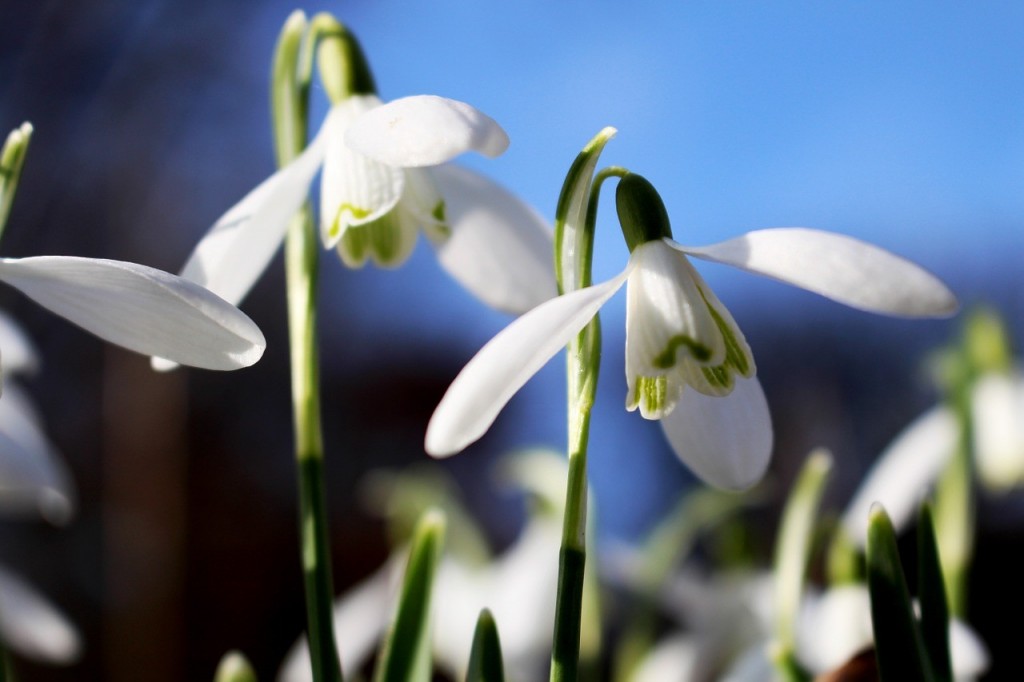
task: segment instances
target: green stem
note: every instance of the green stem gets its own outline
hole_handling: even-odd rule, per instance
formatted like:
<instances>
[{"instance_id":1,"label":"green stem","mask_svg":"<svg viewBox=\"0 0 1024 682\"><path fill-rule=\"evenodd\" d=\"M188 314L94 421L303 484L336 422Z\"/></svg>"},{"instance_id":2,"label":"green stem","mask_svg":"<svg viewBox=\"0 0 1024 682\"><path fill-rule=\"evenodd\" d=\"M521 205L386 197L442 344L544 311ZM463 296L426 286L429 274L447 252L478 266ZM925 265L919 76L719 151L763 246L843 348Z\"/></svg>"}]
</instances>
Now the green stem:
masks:
<instances>
[{"instance_id":1,"label":"green stem","mask_svg":"<svg viewBox=\"0 0 1024 682\"><path fill-rule=\"evenodd\" d=\"M551 674L551 682L572 682L578 678L579 652L586 552L587 498L587 454L590 418L596 392L601 350L600 319L596 316L569 345L567 354L568 410L568 476L559 567ZM579 258L578 283L559 282L560 290L565 291L590 286L593 243L600 186L607 177L619 176L622 169L606 169L598 173L592 185L587 207L583 234L579 236Z\"/></svg>"},{"instance_id":2,"label":"green stem","mask_svg":"<svg viewBox=\"0 0 1024 682\"><path fill-rule=\"evenodd\" d=\"M307 613L307 624L313 679L317 682L341 682L342 674L333 629L332 606L333 595L326 502L319 383L319 363L316 336L316 287L319 251L311 209L307 203L289 226L285 248L285 257L296 459L298 468L301 550ZM301 13L294 13L284 27L275 54L272 84L272 107L278 163L283 165L300 154L305 147L308 133L307 115L312 62L307 56L315 41L306 32L306 19Z\"/></svg>"}]
</instances>

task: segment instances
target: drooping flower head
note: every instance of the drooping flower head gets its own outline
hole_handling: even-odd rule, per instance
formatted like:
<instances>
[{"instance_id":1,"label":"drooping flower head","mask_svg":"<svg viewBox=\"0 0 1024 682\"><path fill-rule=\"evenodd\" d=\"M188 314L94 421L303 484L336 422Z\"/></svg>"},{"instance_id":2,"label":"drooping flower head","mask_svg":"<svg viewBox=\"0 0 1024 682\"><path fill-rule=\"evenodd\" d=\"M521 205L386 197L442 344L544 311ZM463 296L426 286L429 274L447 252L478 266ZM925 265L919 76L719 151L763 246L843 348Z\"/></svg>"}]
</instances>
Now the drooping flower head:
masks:
<instances>
[{"instance_id":1,"label":"drooping flower head","mask_svg":"<svg viewBox=\"0 0 1024 682\"><path fill-rule=\"evenodd\" d=\"M606 301L627 283L626 344L627 408L659 421L676 454L705 481L722 488L741 489L754 485L766 469L772 445L771 421L750 350L735 321L690 263L687 256L726 264L802 287L851 306L873 312L910 317L947 316L956 309L956 298L937 278L904 259L849 237L803 228L780 228L756 231L725 242L704 247L686 247L673 240L666 211L654 188L640 176L622 171L617 192L618 216L631 252L626 268L612 279L592 286L576 272L569 273L585 242L570 237L556 259L566 279L580 287L542 304L518 319L483 347L453 382L432 417L426 435L426 451L435 456L453 455L483 435L508 401L528 379L587 325ZM594 139L570 171L566 205L567 222L585 223L592 198L591 174L602 147L615 131L609 128Z\"/></svg>"},{"instance_id":2,"label":"drooping flower head","mask_svg":"<svg viewBox=\"0 0 1024 682\"><path fill-rule=\"evenodd\" d=\"M224 214L196 246L181 273L236 304L241 301L276 253L291 219L306 200L317 173L323 168L320 190L320 235L325 248L336 249L344 265L358 268L369 262L385 267L398 267L408 258L422 229L435 249L443 267L466 288L490 306L519 313L556 294L550 258L551 230L537 213L487 177L445 163L470 150L492 158L503 153L509 144L507 134L494 120L466 103L435 96L410 96L383 105L364 56L353 35L327 14L313 18L310 31L320 25L319 44L317 63L332 105L321 127L304 151L268 178Z\"/></svg>"}]
</instances>

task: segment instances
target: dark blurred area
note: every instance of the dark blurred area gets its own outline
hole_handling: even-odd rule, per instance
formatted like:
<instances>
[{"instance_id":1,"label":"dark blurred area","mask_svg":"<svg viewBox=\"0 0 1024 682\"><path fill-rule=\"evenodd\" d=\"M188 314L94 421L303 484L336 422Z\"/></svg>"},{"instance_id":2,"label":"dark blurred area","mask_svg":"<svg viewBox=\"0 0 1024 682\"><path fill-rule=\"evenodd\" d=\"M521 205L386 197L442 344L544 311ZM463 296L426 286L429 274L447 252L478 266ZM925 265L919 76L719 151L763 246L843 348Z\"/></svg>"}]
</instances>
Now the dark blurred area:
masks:
<instances>
[{"instance_id":1,"label":"dark blurred area","mask_svg":"<svg viewBox=\"0 0 1024 682\"><path fill-rule=\"evenodd\" d=\"M66 612L81 630L86 644L81 662L64 669L15 659L15 672L23 680L210 680L219 657L230 648L242 649L268 681L304 626L297 534L282 268L279 258L241 307L264 329L269 349L258 365L229 375L187 370L156 375L145 359L104 345L5 288L0 305L23 324L40 349L44 367L27 385L39 404L51 437L68 461L78 487L79 513L64 529L18 520L0 521L0 559L28 578ZM266 87L269 60L278 25L292 8L274 3L230 0L215 3L82 1L0 4L0 125L5 132L28 119L36 131L1 252L6 256L61 254L124 259L176 272L205 228L273 169ZM729 304L754 348L778 435L771 477L780 499L810 448L831 447L840 463L826 503L840 509L875 456L901 428L937 399L922 365L928 353L955 335L956 321L914 322L877 318L801 294L777 317L757 296L779 297L757 282L747 300ZM446 340L445 329L425 329L419 337L367 324L366 305L378 306L374 316L402 317L402 289L435 285L449 296L464 296L434 265L415 266L434 280L421 284L405 272L346 272L329 252L323 260L323 391L336 592L352 585L382 563L389 549L382 524L360 509L356 485L368 469L423 461L422 437L431 412L459 368L479 346L479 339ZM592 475L601 515L616 536L637 537L694 482L665 445L658 428L623 412L622 321L605 322L605 355L596 424ZM531 438L558 446L564 423L560 361L540 375L547 392L530 387L468 454L443 463L464 484L468 501L500 547L514 536L520 512L516 500L495 494L487 472L496 455ZM1024 611L1019 576L1020 501L982 499L973 620L998 662L1013 637L1001 617ZM948 278L969 304L982 297L1007 315L1015 338L1022 339L1020 273L991 269L983 290L975 280ZM516 426L537 417L536 403L547 400L546 420L517 433ZM634 430L625 449L618 445L622 429ZM764 512L774 528L776 507ZM537 207L550 217L554 205Z\"/></svg>"}]
</instances>

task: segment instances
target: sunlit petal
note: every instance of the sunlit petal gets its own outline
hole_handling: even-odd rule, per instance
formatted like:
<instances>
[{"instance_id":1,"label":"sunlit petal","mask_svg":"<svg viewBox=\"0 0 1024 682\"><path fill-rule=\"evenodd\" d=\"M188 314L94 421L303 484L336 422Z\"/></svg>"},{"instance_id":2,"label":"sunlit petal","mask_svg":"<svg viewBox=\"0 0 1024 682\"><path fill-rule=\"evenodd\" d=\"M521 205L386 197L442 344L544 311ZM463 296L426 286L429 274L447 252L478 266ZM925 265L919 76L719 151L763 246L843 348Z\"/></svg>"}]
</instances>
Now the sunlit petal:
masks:
<instances>
[{"instance_id":1,"label":"sunlit petal","mask_svg":"<svg viewBox=\"0 0 1024 682\"><path fill-rule=\"evenodd\" d=\"M445 200L445 210L451 234L437 248L439 260L448 273L473 294L492 307L514 313L522 313L553 297L557 293L552 256L552 233L548 223L530 207L492 181L476 173L451 165L431 169L436 182Z\"/></svg>"},{"instance_id":2,"label":"sunlit petal","mask_svg":"<svg viewBox=\"0 0 1024 682\"><path fill-rule=\"evenodd\" d=\"M239 304L265 269L282 242L290 221L305 201L312 181L321 166L331 132L328 119L315 138L300 156L265 180L222 216L196 246L182 270L181 276L197 283L231 303Z\"/></svg>"},{"instance_id":3,"label":"sunlit petal","mask_svg":"<svg viewBox=\"0 0 1024 682\"><path fill-rule=\"evenodd\" d=\"M467 151L473 150L492 158L502 154L509 145L508 136L494 120L466 103L431 95L421 95L398 99L367 112L353 122L344 138L351 148L373 159L395 167L415 167L439 165Z\"/></svg>"},{"instance_id":4,"label":"sunlit petal","mask_svg":"<svg viewBox=\"0 0 1024 682\"><path fill-rule=\"evenodd\" d=\"M952 666L952 671L956 680L971 680L982 676L988 669L990 665L990 655L986 646L977 633L969 625L956 618L950 620L950 651Z\"/></svg>"},{"instance_id":5,"label":"sunlit petal","mask_svg":"<svg viewBox=\"0 0 1024 682\"><path fill-rule=\"evenodd\" d=\"M7 570L0 568L0 629L5 645L32 659L54 663L71 663L81 654L81 640L77 630L61 613L33 588Z\"/></svg>"},{"instance_id":6,"label":"sunlit petal","mask_svg":"<svg viewBox=\"0 0 1024 682\"><path fill-rule=\"evenodd\" d=\"M910 424L888 447L878 458L845 511L842 522L851 540L864 547L867 539L868 514L872 503L879 502L884 506L897 530L904 528L916 512L919 503L927 493L954 451L959 429L955 416L949 409L941 406L930 410Z\"/></svg>"},{"instance_id":7,"label":"sunlit petal","mask_svg":"<svg viewBox=\"0 0 1024 682\"><path fill-rule=\"evenodd\" d=\"M721 243L702 247L677 247L692 256L737 267L800 287L853 307L873 312L908 317L940 317L954 314L958 304L950 290L933 275L902 257L848 236L805 228L775 228L751 232Z\"/></svg>"},{"instance_id":8,"label":"sunlit petal","mask_svg":"<svg viewBox=\"0 0 1024 682\"><path fill-rule=\"evenodd\" d=\"M630 270L628 266L620 275L606 282L549 300L516 320L484 346L455 379L435 411L429 423L425 443L427 452L436 457L443 457L457 453L484 434L504 406L521 387L592 319L599 309L625 282Z\"/></svg>"},{"instance_id":9,"label":"sunlit petal","mask_svg":"<svg viewBox=\"0 0 1024 682\"><path fill-rule=\"evenodd\" d=\"M797 647L799 659L813 672L824 672L837 668L845 663L860 650L872 644L873 636L869 595L866 587L862 584L835 587L820 594L810 594L803 603L797 623Z\"/></svg>"},{"instance_id":10,"label":"sunlit petal","mask_svg":"<svg viewBox=\"0 0 1024 682\"><path fill-rule=\"evenodd\" d=\"M975 457L979 477L983 483L998 492L1004 492L1024 482L1024 377L1019 374L1000 374L992 373L978 378L972 390L971 403Z\"/></svg>"},{"instance_id":11,"label":"sunlit petal","mask_svg":"<svg viewBox=\"0 0 1024 682\"><path fill-rule=\"evenodd\" d=\"M53 256L20 259L0 259L0 279L18 289L41 305L105 340L137 352L200 368L228 370L251 365L261 358L266 342L258 327L236 308L193 282L138 264L108 260Z\"/></svg>"},{"instance_id":12,"label":"sunlit petal","mask_svg":"<svg viewBox=\"0 0 1024 682\"><path fill-rule=\"evenodd\" d=\"M772 425L765 396L756 378L745 379L737 377L733 391L725 397L712 397L690 390L684 392L675 409L660 421L664 431L677 456L701 478L710 484L723 489L738 490L749 488L762 478L769 462L773 443Z\"/></svg>"}]
</instances>

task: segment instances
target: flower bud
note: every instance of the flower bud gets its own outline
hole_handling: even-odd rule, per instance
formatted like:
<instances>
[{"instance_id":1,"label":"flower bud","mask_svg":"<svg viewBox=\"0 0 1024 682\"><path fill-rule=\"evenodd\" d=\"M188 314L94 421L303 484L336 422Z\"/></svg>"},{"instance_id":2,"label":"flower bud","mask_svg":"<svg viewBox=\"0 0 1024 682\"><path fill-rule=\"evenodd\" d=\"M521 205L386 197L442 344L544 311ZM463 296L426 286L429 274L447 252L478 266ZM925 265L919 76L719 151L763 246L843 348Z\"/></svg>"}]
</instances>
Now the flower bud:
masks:
<instances>
[{"instance_id":1,"label":"flower bud","mask_svg":"<svg viewBox=\"0 0 1024 682\"><path fill-rule=\"evenodd\" d=\"M661 198L651 183L638 174L628 173L619 182L616 193L617 212L624 237L631 253L638 245L672 236L669 218Z\"/></svg>"}]
</instances>

